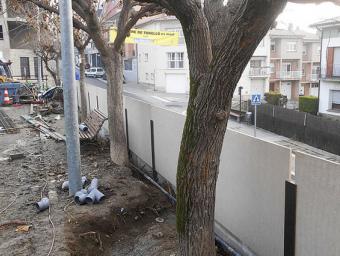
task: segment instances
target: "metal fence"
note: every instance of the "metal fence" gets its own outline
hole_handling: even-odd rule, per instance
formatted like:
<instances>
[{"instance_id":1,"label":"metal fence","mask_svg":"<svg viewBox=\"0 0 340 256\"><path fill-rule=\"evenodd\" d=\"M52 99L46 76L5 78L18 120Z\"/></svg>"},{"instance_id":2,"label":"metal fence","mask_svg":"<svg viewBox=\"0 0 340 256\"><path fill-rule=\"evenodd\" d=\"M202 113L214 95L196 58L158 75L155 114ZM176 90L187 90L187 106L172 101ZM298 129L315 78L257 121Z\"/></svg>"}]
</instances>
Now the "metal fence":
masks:
<instances>
[{"instance_id":1,"label":"metal fence","mask_svg":"<svg viewBox=\"0 0 340 256\"><path fill-rule=\"evenodd\" d=\"M257 107L257 126L264 129L286 137L294 139L314 147L325 150L332 153L340 155L340 121L335 120L326 117L316 116L306 113L267 104L264 104ZM251 105L250 111L254 112L254 109Z\"/></svg>"}]
</instances>

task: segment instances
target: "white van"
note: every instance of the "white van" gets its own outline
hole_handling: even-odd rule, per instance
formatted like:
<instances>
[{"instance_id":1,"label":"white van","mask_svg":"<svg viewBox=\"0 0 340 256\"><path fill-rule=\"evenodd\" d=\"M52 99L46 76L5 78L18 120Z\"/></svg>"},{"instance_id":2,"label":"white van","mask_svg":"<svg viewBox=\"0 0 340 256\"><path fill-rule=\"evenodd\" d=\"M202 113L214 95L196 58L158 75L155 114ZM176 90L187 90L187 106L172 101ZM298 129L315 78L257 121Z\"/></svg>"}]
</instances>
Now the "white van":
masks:
<instances>
[{"instance_id":1,"label":"white van","mask_svg":"<svg viewBox=\"0 0 340 256\"><path fill-rule=\"evenodd\" d=\"M88 77L95 77L93 78L99 77L103 77L104 73L105 73L103 69L104 68L95 67L93 68L91 68L85 71L85 76Z\"/></svg>"}]
</instances>

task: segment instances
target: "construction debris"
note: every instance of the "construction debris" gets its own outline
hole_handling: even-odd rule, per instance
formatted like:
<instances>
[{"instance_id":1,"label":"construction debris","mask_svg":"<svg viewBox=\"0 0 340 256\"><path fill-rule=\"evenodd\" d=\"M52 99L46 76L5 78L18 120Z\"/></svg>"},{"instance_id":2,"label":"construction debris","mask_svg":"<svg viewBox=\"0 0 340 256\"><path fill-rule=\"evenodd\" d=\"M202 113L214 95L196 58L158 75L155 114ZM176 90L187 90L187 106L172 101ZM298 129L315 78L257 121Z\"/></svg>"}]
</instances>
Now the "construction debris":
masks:
<instances>
[{"instance_id":1,"label":"construction debris","mask_svg":"<svg viewBox=\"0 0 340 256\"><path fill-rule=\"evenodd\" d=\"M15 154L10 154L9 157L10 162L11 161L24 158L26 156L22 153L13 153Z\"/></svg>"},{"instance_id":2,"label":"construction debris","mask_svg":"<svg viewBox=\"0 0 340 256\"><path fill-rule=\"evenodd\" d=\"M22 118L32 125L33 125L35 129L36 129L47 136L59 142L60 141L64 141L66 140L65 136L62 135L58 133L44 121L41 117L42 116L36 116L38 117L34 118L28 115L22 115L21 118Z\"/></svg>"},{"instance_id":3,"label":"construction debris","mask_svg":"<svg viewBox=\"0 0 340 256\"><path fill-rule=\"evenodd\" d=\"M0 110L0 127L2 127L1 131L6 131L8 133L17 133L18 131L18 129L12 119L2 110Z\"/></svg>"}]
</instances>

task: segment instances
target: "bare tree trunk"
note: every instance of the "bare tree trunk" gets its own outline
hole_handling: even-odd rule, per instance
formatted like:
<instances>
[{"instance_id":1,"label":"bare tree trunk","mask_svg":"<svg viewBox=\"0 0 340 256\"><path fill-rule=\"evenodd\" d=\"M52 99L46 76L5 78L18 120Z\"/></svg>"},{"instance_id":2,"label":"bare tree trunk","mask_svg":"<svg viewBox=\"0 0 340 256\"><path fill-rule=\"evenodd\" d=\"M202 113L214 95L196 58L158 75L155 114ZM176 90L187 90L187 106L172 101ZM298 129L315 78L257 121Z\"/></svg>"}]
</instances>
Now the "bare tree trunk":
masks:
<instances>
[{"instance_id":1,"label":"bare tree trunk","mask_svg":"<svg viewBox=\"0 0 340 256\"><path fill-rule=\"evenodd\" d=\"M107 76L107 94L108 116L110 140L110 153L112 161L119 165L128 165L128 155L127 151L126 138L124 126L123 105L123 68L122 57L120 53L112 49L113 54L112 58L102 55L102 58L106 68L105 68Z\"/></svg>"},{"instance_id":2,"label":"bare tree trunk","mask_svg":"<svg viewBox=\"0 0 340 256\"><path fill-rule=\"evenodd\" d=\"M57 78L56 82L56 86L61 86L60 70L60 66L59 64L60 62L58 56L55 61L56 63L56 78Z\"/></svg>"},{"instance_id":3,"label":"bare tree trunk","mask_svg":"<svg viewBox=\"0 0 340 256\"><path fill-rule=\"evenodd\" d=\"M57 73L53 71L50 67L48 63L48 60L47 60L43 58L42 59L45 65L46 70L47 70L52 77L56 86L57 86L58 82Z\"/></svg>"},{"instance_id":4,"label":"bare tree trunk","mask_svg":"<svg viewBox=\"0 0 340 256\"><path fill-rule=\"evenodd\" d=\"M87 117L87 102L86 98L85 81L85 53L84 49L78 49L79 51L80 57L81 59L79 67L80 74L80 78L79 82L80 86L80 93L81 111L81 121L84 121Z\"/></svg>"}]
</instances>

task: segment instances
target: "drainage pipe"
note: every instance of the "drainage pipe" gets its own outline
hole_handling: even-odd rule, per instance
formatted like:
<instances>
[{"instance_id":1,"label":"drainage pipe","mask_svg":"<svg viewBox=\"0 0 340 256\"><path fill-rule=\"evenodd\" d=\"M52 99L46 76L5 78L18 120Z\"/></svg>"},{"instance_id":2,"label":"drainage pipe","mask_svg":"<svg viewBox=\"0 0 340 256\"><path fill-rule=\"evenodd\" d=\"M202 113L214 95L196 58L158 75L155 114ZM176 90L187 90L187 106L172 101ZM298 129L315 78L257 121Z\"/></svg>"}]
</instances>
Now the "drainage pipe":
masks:
<instances>
[{"instance_id":1,"label":"drainage pipe","mask_svg":"<svg viewBox=\"0 0 340 256\"><path fill-rule=\"evenodd\" d=\"M69 189L69 181L64 181L66 182L63 182L62 186L62 190L66 190ZM86 176L84 176L81 178L82 186L84 186L84 184L85 184L87 180Z\"/></svg>"},{"instance_id":2,"label":"drainage pipe","mask_svg":"<svg viewBox=\"0 0 340 256\"><path fill-rule=\"evenodd\" d=\"M176 198L169 193L162 187L150 177L143 172L136 166L130 162L131 167L137 171L139 173L146 179L152 183L154 185L162 192L168 197L173 204L176 204ZM217 235L215 233L215 238L216 242L220 244L222 248L226 250L234 256L238 256L242 255L238 253L224 241Z\"/></svg>"},{"instance_id":3,"label":"drainage pipe","mask_svg":"<svg viewBox=\"0 0 340 256\"><path fill-rule=\"evenodd\" d=\"M90 185L87 190L89 194L93 189L97 189L98 187L98 180L97 178L93 178Z\"/></svg>"},{"instance_id":4,"label":"drainage pipe","mask_svg":"<svg viewBox=\"0 0 340 256\"><path fill-rule=\"evenodd\" d=\"M38 202L35 204L37 208L39 211L40 212L41 212L49 208L49 199L46 197L43 198Z\"/></svg>"},{"instance_id":5,"label":"drainage pipe","mask_svg":"<svg viewBox=\"0 0 340 256\"><path fill-rule=\"evenodd\" d=\"M103 198L104 198L104 194L100 192L97 188L95 188L91 190L91 192L87 195L85 199L86 203L90 204L99 203L100 203Z\"/></svg>"},{"instance_id":6,"label":"drainage pipe","mask_svg":"<svg viewBox=\"0 0 340 256\"><path fill-rule=\"evenodd\" d=\"M86 200L85 200L87 196L87 190L83 189L79 191L75 194L75 195L74 199L77 204L81 205L86 203Z\"/></svg>"}]
</instances>

